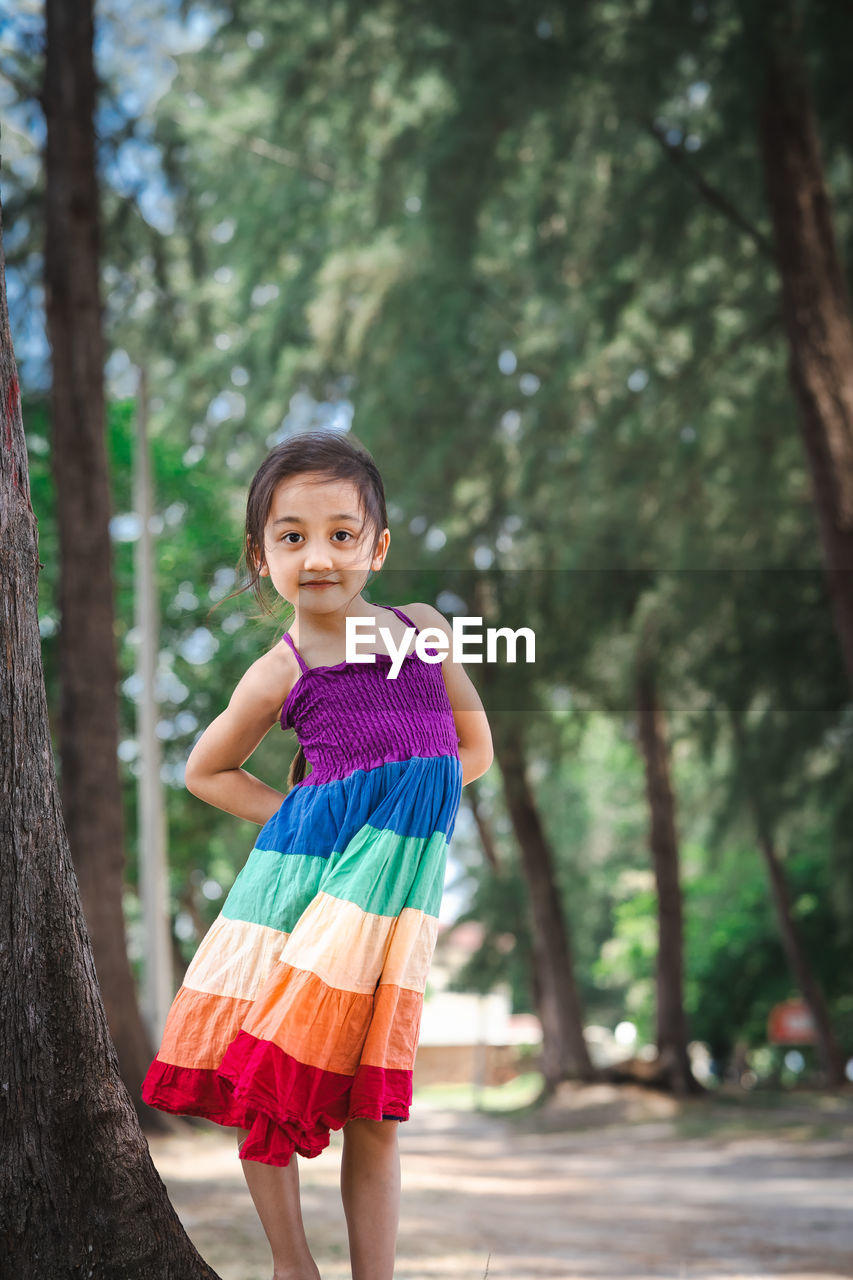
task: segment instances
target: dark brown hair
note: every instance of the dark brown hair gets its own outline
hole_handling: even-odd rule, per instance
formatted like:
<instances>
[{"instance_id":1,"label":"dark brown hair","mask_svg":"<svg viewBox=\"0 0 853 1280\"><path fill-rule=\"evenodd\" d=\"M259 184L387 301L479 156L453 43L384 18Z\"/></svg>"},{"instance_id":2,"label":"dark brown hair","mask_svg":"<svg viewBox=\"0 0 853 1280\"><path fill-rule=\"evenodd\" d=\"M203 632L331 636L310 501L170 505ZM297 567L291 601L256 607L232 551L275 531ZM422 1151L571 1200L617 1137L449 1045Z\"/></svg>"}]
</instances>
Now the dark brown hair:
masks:
<instances>
[{"instance_id":1,"label":"dark brown hair","mask_svg":"<svg viewBox=\"0 0 853 1280\"><path fill-rule=\"evenodd\" d=\"M383 483L378 468L368 451L352 437L316 430L304 432L289 438L271 450L259 467L250 485L247 504L243 549L241 559L249 579L239 591L251 590L265 613L273 614L261 585L260 571L264 563L264 532L277 486L284 480L309 474L325 480L350 481L357 489L365 523L361 537L366 539L372 532L375 546L388 523ZM306 759L300 745L290 767L287 782L288 790L305 776Z\"/></svg>"}]
</instances>

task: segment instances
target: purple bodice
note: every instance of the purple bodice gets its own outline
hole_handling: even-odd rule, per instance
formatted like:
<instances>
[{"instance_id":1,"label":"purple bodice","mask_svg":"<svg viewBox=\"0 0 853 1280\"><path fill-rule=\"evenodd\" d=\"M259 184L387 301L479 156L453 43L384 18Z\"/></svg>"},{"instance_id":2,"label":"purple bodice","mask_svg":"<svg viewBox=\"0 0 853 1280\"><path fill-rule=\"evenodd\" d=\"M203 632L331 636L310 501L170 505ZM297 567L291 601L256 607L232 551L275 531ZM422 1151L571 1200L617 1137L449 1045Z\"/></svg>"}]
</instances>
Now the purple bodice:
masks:
<instances>
[{"instance_id":1,"label":"purple bodice","mask_svg":"<svg viewBox=\"0 0 853 1280\"><path fill-rule=\"evenodd\" d=\"M288 633L284 633L303 671L285 701L281 715L282 729L293 728L313 771L297 786L320 784L345 777L358 769L372 769L386 762L445 755L458 756L458 738L440 662L426 663L414 652L406 655L395 679L388 678L393 659L387 654L376 654L372 663L341 662L332 666L307 667ZM408 625L415 627L415 623L394 606L381 606L392 610ZM438 653L437 647L426 646L425 653Z\"/></svg>"}]
</instances>

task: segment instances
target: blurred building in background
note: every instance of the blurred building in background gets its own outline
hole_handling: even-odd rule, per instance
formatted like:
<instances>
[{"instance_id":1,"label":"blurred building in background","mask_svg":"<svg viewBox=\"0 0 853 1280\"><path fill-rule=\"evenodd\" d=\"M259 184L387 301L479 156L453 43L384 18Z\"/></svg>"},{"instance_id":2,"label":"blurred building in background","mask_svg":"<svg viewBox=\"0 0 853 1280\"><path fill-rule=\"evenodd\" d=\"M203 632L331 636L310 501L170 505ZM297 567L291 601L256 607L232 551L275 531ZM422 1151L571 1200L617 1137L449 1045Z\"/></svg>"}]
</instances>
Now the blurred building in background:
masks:
<instances>
[{"instance_id":1,"label":"blurred building in background","mask_svg":"<svg viewBox=\"0 0 853 1280\"><path fill-rule=\"evenodd\" d=\"M424 1002L419 1044L414 1071L414 1087L442 1083L460 1083L490 1086L504 1084L536 1063L523 1052L524 1046L538 1047L542 1039L541 1025L536 1015L524 1013L512 1015L509 984L502 984L489 994L449 991L448 986L464 964L482 944L483 928L477 921L456 925L440 924Z\"/></svg>"}]
</instances>

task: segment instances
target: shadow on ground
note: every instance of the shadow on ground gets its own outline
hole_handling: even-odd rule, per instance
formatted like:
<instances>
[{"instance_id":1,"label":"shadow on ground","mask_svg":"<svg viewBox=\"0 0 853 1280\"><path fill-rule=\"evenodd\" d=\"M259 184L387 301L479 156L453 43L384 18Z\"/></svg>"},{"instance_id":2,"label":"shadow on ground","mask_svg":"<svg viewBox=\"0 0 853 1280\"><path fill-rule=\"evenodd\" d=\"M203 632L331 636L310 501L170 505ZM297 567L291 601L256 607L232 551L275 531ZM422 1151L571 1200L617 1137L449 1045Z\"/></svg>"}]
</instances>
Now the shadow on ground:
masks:
<instances>
[{"instance_id":1,"label":"shadow on ground","mask_svg":"<svg viewBox=\"0 0 853 1280\"><path fill-rule=\"evenodd\" d=\"M396 1280L647 1280L669 1277L703 1280L744 1277L778 1280L836 1280L853 1276L853 1098L848 1094L762 1098L713 1095L684 1104L635 1086L564 1086L547 1105L493 1113L452 1109L416 1096L411 1119L400 1128L403 1189ZM223 1280L271 1280L269 1252L237 1159L235 1131L204 1125L177 1136L151 1139L151 1154L190 1237ZM306 1230L324 1280L350 1280L345 1222L339 1196L341 1133L333 1133L330 1147L314 1160L299 1159Z\"/></svg>"}]
</instances>

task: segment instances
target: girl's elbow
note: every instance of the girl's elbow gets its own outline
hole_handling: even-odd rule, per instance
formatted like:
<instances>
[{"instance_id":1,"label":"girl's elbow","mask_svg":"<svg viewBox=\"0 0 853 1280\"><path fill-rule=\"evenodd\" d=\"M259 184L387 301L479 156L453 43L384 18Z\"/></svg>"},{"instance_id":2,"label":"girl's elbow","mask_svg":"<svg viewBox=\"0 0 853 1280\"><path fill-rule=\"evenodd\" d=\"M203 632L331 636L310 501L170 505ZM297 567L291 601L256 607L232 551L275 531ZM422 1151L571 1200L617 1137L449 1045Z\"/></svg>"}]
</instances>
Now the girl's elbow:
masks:
<instances>
[{"instance_id":1,"label":"girl's elbow","mask_svg":"<svg viewBox=\"0 0 853 1280\"><path fill-rule=\"evenodd\" d=\"M490 748L486 750L469 748L460 745L459 755L463 771L463 785L476 780L485 774L489 769L493 761L493 752Z\"/></svg>"},{"instance_id":2,"label":"girl's elbow","mask_svg":"<svg viewBox=\"0 0 853 1280\"><path fill-rule=\"evenodd\" d=\"M472 752L481 766L481 770L484 774L491 766L494 759L494 753L493 740L490 733L487 731L472 748Z\"/></svg>"},{"instance_id":3,"label":"girl's elbow","mask_svg":"<svg viewBox=\"0 0 853 1280\"><path fill-rule=\"evenodd\" d=\"M204 785L206 776L193 759L192 752L186 763L184 771L184 784L186 788L190 793L199 798L203 798Z\"/></svg>"},{"instance_id":4,"label":"girl's elbow","mask_svg":"<svg viewBox=\"0 0 853 1280\"><path fill-rule=\"evenodd\" d=\"M200 798L199 791L199 780L193 771L192 773L187 765L184 774L184 784L186 788L191 794Z\"/></svg>"}]
</instances>

